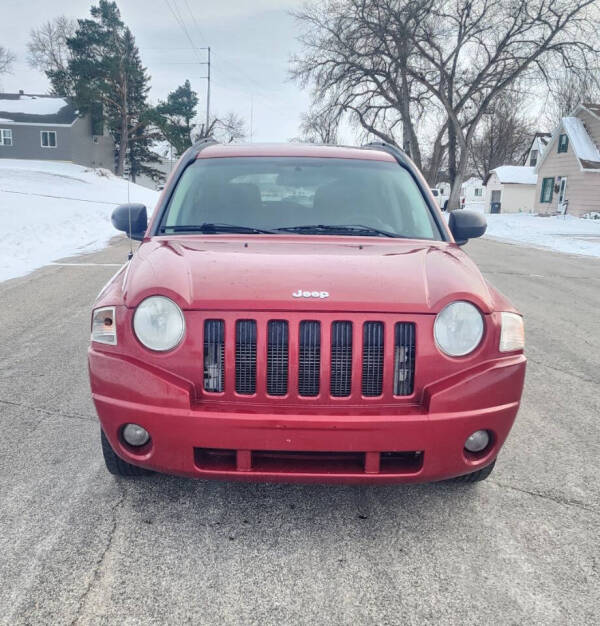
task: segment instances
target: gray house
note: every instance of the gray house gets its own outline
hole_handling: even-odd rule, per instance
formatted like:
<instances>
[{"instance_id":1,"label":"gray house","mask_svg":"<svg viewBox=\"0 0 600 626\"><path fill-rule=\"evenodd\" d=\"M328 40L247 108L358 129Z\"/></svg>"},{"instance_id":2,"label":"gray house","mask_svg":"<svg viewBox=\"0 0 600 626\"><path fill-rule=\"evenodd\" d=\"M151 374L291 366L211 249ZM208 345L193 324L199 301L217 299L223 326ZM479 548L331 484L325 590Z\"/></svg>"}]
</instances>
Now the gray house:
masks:
<instances>
[{"instance_id":1,"label":"gray house","mask_svg":"<svg viewBox=\"0 0 600 626\"><path fill-rule=\"evenodd\" d=\"M90 115L80 116L71 103L66 99L54 96L20 93L14 94L0 93L0 158L50 160L69 161L89 167L101 167L114 171L114 141L98 125L94 124Z\"/></svg>"}]
</instances>

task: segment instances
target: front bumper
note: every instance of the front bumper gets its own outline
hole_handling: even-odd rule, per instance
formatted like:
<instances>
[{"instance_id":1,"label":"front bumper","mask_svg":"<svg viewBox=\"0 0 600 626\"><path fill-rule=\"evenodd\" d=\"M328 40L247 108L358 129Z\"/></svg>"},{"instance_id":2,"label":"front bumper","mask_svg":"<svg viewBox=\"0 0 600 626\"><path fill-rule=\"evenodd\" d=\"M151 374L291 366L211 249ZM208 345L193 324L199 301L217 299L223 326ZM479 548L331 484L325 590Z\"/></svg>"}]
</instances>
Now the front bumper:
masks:
<instances>
[{"instance_id":1,"label":"front bumper","mask_svg":"<svg viewBox=\"0 0 600 626\"><path fill-rule=\"evenodd\" d=\"M366 415L278 413L243 413L223 408L210 410L192 401L193 389L185 382L155 368L90 348L89 360L92 395L102 427L116 453L127 462L159 472L199 478L279 482L372 483L425 482L451 478L481 469L495 459L511 428L518 411L525 373L525 356L519 354L488 361L426 387L419 405L406 405L406 412L390 411ZM144 426L152 436L151 442L140 449L131 448L120 438L121 428L131 422ZM464 442L471 432L484 428L492 433L492 442L485 452L475 456L464 451Z\"/></svg>"}]
</instances>

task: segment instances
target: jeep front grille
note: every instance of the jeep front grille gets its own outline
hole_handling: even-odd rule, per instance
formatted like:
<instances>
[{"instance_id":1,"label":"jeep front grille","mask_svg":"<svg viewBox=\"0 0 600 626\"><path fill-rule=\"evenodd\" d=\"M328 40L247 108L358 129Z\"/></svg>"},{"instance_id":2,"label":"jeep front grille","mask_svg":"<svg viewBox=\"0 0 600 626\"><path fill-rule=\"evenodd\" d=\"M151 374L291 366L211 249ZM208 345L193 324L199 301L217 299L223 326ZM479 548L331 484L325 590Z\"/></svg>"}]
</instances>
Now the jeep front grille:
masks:
<instances>
[{"instance_id":1,"label":"jeep front grille","mask_svg":"<svg viewBox=\"0 0 600 626\"><path fill-rule=\"evenodd\" d=\"M373 399L411 396L414 392L416 359L416 325L412 322L358 320L335 320L331 314L327 320L298 320L270 319L263 313L260 319L212 319L204 320L204 391L211 393L230 393L261 398L276 397L315 399Z\"/></svg>"},{"instance_id":2,"label":"jeep front grille","mask_svg":"<svg viewBox=\"0 0 600 626\"><path fill-rule=\"evenodd\" d=\"M289 352L288 335L288 321L278 320L268 322L267 363L267 394L274 396L283 396L287 395L288 385L288 356Z\"/></svg>"},{"instance_id":3,"label":"jeep front grille","mask_svg":"<svg viewBox=\"0 0 600 626\"><path fill-rule=\"evenodd\" d=\"M206 320L204 326L204 390L212 392L222 392L224 389L224 350L225 346L224 337L224 320Z\"/></svg>"},{"instance_id":4,"label":"jeep front grille","mask_svg":"<svg viewBox=\"0 0 600 626\"><path fill-rule=\"evenodd\" d=\"M332 397L347 397L351 394L352 374L352 323L348 321L337 321L332 323L331 338L331 356L330 379L330 392Z\"/></svg>"},{"instance_id":5,"label":"jeep front grille","mask_svg":"<svg viewBox=\"0 0 600 626\"><path fill-rule=\"evenodd\" d=\"M236 325L236 393L243 395L254 395L256 388L256 321L252 320L237 320Z\"/></svg>"},{"instance_id":6,"label":"jeep front grille","mask_svg":"<svg viewBox=\"0 0 600 626\"><path fill-rule=\"evenodd\" d=\"M306 397L314 397L319 395L321 352L320 323L317 321L300 321L299 346L298 375L298 395Z\"/></svg>"},{"instance_id":7,"label":"jeep front grille","mask_svg":"<svg viewBox=\"0 0 600 626\"><path fill-rule=\"evenodd\" d=\"M366 322L363 328L362 392L365 397L376 397L382 395L383 385L384 351L383 323L379 322Z\"/></svg>"}]
</instances>

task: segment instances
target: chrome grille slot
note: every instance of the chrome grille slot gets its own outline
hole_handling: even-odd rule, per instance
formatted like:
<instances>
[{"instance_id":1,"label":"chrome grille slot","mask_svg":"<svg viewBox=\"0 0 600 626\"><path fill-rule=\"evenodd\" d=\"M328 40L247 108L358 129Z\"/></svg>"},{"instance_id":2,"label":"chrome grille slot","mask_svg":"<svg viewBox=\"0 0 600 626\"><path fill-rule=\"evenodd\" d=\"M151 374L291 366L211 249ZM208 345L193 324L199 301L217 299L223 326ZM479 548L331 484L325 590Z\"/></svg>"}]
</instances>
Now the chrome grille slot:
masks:
<instances>
[{"instance_id":1,"label":"chrome grille slot","mask_svg":"<svg viewBox=\"0 0 600 626\"><path fill-rule=\"evenodd\" d=\"M288 322L283 320L273 320L268 322L267 345L267 394L274 396L284 396L288 393L289 347L289 337Z\"/></svg>"},{"instance_id":2,"label":"chrome grille slot","mask_svg":"<svg viewBox=\"0 0 600 626\"><path fill-rule=\"evenodd\" d=\"M376 397L382 395L383 389L384 349L384 328L382 322L366 322L363 327L363 350L362 354L363 358L362 369L362 394L366 397Z\"/></svg>"},{"instance_id":3,"label":"chrome grille slot","mask_svg":"<svg viewBox=\"0 0 600 626\"><path fill-rule=\"evenodd\" d=\"M236 323L235 384L237 393L243 395L253 395L256 391L256 352L257 348L256 333L256 321L252 320L238 320Z\"/></svg>"},{"instance_id":4,"label":"chrome grille slot","mask_svg":"<svg viewBox=\"0 0 600 626\"><path fill-rule=\"evenodd\" d=\"M330 392L332 397L346 397L351 394L352 376L352 323L348 321L338 321L332 323L331 332L331 349Z\"/></svg>"},{"instance_id":5,"label":"chrome grille slot","mask_svg":"<svg viewBox=\"0 0 600 626\"><path fill-rule=\"evenodd\" d=\"M415 359L415 324L403 322L395 324L394 359L394 395L403 396L412 394L414 387Z\"/></svg>"},{"instance_id":6,"label":"chrome grille slot","mask_svg":"<svg viewBox=\"0 0 600 626\"><path fill-rule=\"evenodd\" d=\"M320 321L301 321L299 329L299 352L298 375L298 392L300 396L309 397L314 397L319 395L320 385L321 333Z\"/></svg>"},{"instance_id":7,"label":"chrome grille slot","mask_svg":"<svg viewBox=\"0 0 600 626\"><path fill-rule=\"evenodd\" d=\"M225 349L224 340L224 320L206 320L204 324L204 389L208 392L224 392L224 353Z\"/></svg>"}]
</instances>

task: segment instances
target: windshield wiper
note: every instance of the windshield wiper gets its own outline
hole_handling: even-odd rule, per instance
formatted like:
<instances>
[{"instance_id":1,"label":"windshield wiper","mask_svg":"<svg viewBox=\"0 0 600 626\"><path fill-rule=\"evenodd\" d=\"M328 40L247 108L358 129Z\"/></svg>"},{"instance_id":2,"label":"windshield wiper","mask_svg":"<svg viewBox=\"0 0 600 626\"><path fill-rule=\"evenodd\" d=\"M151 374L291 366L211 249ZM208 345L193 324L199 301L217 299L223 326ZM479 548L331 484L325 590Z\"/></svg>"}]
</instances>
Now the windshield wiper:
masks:
<instances>
[{"instance_id":1,"label":"windshield wiper","mask_svg":"<svg viewBox=\"0 0 600 626\"><path fill-rule=\"evenodd\" d=\"M403 238L403 236L392 232L363 225L328 225L318 224L316 225L303 225L288 227L282 227L274 230L286 232L313 233L325 232L330 233L345 234L350 233L371 236L382 236L396 238Z\"/></svg>"},{"instance_id":2,"label":"windshield wiper","mask_svg":"<svg viewBox=\"0 0 600 626\"><path fill-rule=\"evenodd\" d=\"M175 233L196 232L208 234L215 234L220 232L227 233L254 234L278 234L276 231L252 227L231 224L219 223L205 223L197 225L185 225L163 226L160 230L161 233L171 232Z\"/></svg>"}]
</instances>

